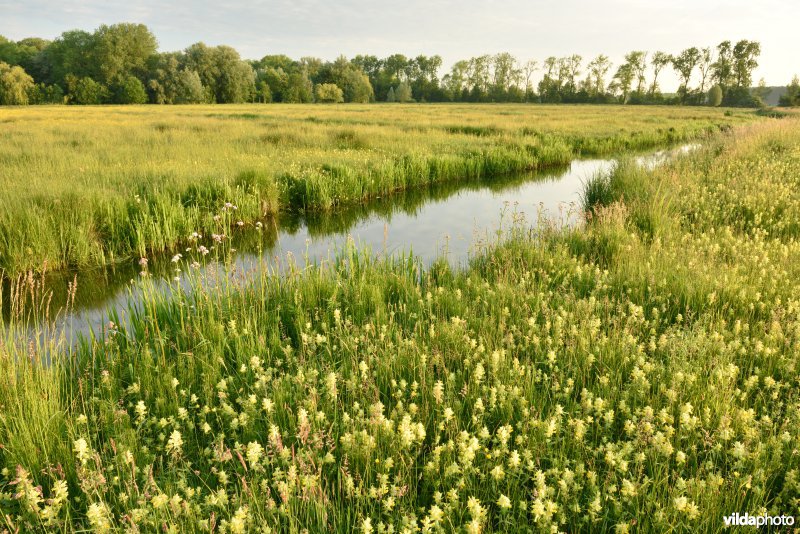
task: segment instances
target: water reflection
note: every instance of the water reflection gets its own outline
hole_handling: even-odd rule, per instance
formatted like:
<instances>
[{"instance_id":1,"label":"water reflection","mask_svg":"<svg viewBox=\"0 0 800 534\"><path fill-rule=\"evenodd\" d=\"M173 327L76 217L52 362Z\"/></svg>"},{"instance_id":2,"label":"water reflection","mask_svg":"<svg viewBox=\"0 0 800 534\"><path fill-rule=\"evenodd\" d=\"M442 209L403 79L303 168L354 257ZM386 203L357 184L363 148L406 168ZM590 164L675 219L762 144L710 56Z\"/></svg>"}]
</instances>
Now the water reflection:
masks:
<instances>
[{"instance_id":1,"label":"water reflection","mask_svg":"<svg viewBox=\"0 0 800 534\"><path fill-rule=\"evenodd\" d=\"M529 223L535 223L540 216L556 217L564 224L574 224L579 218L579 204L584 182L597 173L612 168L614 159L574 160L569 166L539 172L477 180L436 184L426 188L410 190L364 204L327 213L302 214L298 213L283 214L277 219L262 221L260 229L253 226L233 232L233 266L238 273L258 268L267 257L276 266L289 255L299 262L317 262L331 257L351 237L358 246L371 248L372 252L390 254L400 251L411 251L425 265L444 254L452 264L465 263L476 241L493 234L502 223L501 213L510 210L524 213ZM49 310L50 318L58 315L57 326L65 326L72 336L100 330L108 322L109 310L115 310L123 318L131 305L135 306L141 289L136 282L141 268L134 260L108 269L89 270L78 273L62 272L48 274L34 291L50 299L39 303L35 313L42 316ZM170 254L149 258L147 269L159 289L165 290L175 282L187 287L186 274L177 272ZM638 157L639 163L647 167L658 165L672 154L692 150L693 144L668 151L661 151ZM220 265L211 260L200 268L200 276L211 280L219 274ZM3 294L3 315L6 322L13 313L8 282ZM71 287L77 280L77 290Z\"/></svg>"}]
</instances>

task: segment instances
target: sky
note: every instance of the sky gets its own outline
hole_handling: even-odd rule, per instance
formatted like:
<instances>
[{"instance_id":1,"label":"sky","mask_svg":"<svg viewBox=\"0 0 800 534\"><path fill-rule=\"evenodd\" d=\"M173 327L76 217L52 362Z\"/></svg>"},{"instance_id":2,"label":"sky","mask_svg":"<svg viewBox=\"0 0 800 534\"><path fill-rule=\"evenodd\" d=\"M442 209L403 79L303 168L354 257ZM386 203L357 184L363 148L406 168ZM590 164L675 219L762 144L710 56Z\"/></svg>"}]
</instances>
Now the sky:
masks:
<instances>
[{"instance_id":1,"label":"sky","mask_svg":"<svg viewBox=\"0 0 800 534\"><path fill-rule=\"evenodd\" d=\"M691 46L714 46L723 40L753 39L762 42L762 54L753 81L763 77L768 85L786 85L795 73L800 74L797 31L800 14L800 0L509 0L396 0L389 2L358 0L253 0L249 1L229 0L150 0L140 1L97 0L62 2L35 0L0 0L0 34L14 40L34 36L52 39L68 29L92 30L101 24L137 22L146 24L157 37L161 51L180 50L200 40L210 45L227 44L237 49L248 60L281 53L296 58L308 55L333 60L339 55L373 54L382 57L398 52L408 56L440 54L445 65L441 75L457 60L488 53L510 52L522 61L578 53L587 61L602 52L618 65L626 52L633 50L676 52ZM666 91L678 81L669 71L660 81Z\"/></svg>"}]
</instances>

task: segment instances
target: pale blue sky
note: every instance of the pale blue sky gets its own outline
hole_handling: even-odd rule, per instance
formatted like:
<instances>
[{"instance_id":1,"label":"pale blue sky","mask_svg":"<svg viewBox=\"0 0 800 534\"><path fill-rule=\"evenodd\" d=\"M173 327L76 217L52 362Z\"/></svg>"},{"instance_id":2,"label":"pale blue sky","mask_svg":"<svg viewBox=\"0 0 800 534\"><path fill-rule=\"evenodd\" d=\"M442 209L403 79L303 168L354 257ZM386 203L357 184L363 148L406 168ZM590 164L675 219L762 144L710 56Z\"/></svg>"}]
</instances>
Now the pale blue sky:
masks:
<instances>
[{"instance_id":1,"label":"pale blue sky","mask_svg":"<svg viewBox=\"0 0 800 534\"><path fill-rule=\"evenodd\" d=\"M722 40L752 39L762 42L762 57L754 79L764 77L769 85L785 85L794 73L800 73L800 62L797 58L800 0L672 0L650 1L620 0L591 1L579 0L396 0L384 3L362 0L293 0L147 1L92 0L76 2L51 2L40 0L0 0L0 34L15 40L30 36L53 38L68 29L93 29L103 23L140 22L149 26L158 39L161 50L177 50L201 40L209 44L229 44L247 58L259 58L266 54L284 53L295 58L308 55L331 59L342 53L350 57L363 52L383 56L397 52L411 56L441 54L447 69L454 61L476 55L507 51L524 60L579 53L587 59L604 52L617 64L624 53L634 49L676 51L689 46L713 46ZM663 78L665 91L677 83L669 74Z\"/></svg>"}]
</instances>

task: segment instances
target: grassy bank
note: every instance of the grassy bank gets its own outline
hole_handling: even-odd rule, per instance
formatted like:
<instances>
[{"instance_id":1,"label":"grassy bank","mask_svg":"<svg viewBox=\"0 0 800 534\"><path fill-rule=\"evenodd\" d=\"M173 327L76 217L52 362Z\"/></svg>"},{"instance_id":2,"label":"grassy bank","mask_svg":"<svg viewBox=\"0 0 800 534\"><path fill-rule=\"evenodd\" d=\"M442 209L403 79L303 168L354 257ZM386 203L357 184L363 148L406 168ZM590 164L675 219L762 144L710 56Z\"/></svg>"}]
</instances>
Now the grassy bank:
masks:
<instances>
[{"instance_id":1,"label":"grassy bank","mask_svg":"<svg viewBox=\"0 0 800 534\"><path fill-rule=\"evenodd\" d=\"M423 531L517 532L523 526L535 531L635 531L722 532L724 515L740 513L800 516L800 389L797 354L800 350L800 187L800 122L785 119L742 128L692 155L650 172L622 164L593 197L592 220L585 229L553 230L535 238L519 222L506 241L489 246L463 270L453 271L443 262L422 273L409 257L386 263L348 249L337 266L310 268L281 280L256 273L263 283L255 287L231 278L215 289L199 289L195 296L152 297L124 331L113 327L70 359L45 368L34 363L44 347L13 345L7 331L0 352L0 523L9 530L272 531L404 532Z\"/></svg>"},{"instance_id":2,"label":"grassy bank","mask_svg":"<svg viewBox=\"0 0 800 534\"><path fill-rule=\"evenodd\" d=\"M474 178L562 164L579 155L607 155L618 151L644 149L697 138L754 118L750 112L656 107L629 109L618 106L431 105L287 106L233 106L126 107L0 109L0 206L0 268L9 276L31 269L96 266L173 248L193 233L227 233L230 229L211 217L227 201L238 207L229 222L249 222L280 210L325 210L406 189L443 181Z\"/></svg>"}]
</instances>

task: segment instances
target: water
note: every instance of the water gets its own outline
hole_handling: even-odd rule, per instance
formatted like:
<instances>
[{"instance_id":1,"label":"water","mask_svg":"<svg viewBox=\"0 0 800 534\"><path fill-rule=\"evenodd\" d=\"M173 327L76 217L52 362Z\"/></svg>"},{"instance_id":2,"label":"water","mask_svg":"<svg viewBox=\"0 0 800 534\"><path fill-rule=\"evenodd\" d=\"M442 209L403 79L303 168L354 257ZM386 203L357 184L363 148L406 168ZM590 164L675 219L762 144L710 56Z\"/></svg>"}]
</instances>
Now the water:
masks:
<instances>
[{"instance_id":1,"label":"water","mask_svg":"<svg viewBox=\"0 0 800 534\"><path fill-rule=\"evenodd\" d=\"M359 206L325 214L284 214L276 220L264 222L261 229L237 230L232 231L233 246L237 248L232 263L236 271L245 272L255 268L267 258L280 266L288 256L301 265L306 261L317 263L333 257L351 238L358 247L367 247L376 253L412 252L424 265L443 255L455 265L466 262L476 243L492 237L502 224L509 225L512 216L524 215L529 225L546 218L561 224L576 224L580 219L580 198L584 183L596 173L609 170L616 161L611 159L574 160L569 166L545 171L464 182L447 183L400 193ZM109 310L115 310L123 321L130 304L135 305L141 298L138 280L141 268L135 260L109 269L74 273L62 272L46 275L35 292L46 295L36 315L54 317L56 328L66 327L70 339L102 330L108 322ZM186 274L178 271L168 255L149 259L147 269L159 290L166 290L176 283L188 289ZM675 149L658 151L636 158L639 164L652 169L674 155L692 150L697 145L686 145ZM200 278L213 278L221 271L219 263L209 261L199 268ZM8 320L11 314L7 287L4 293L4 320ZM77 290L70 292L70 285L77 282Z\"/></svg>"}]
</instances>

